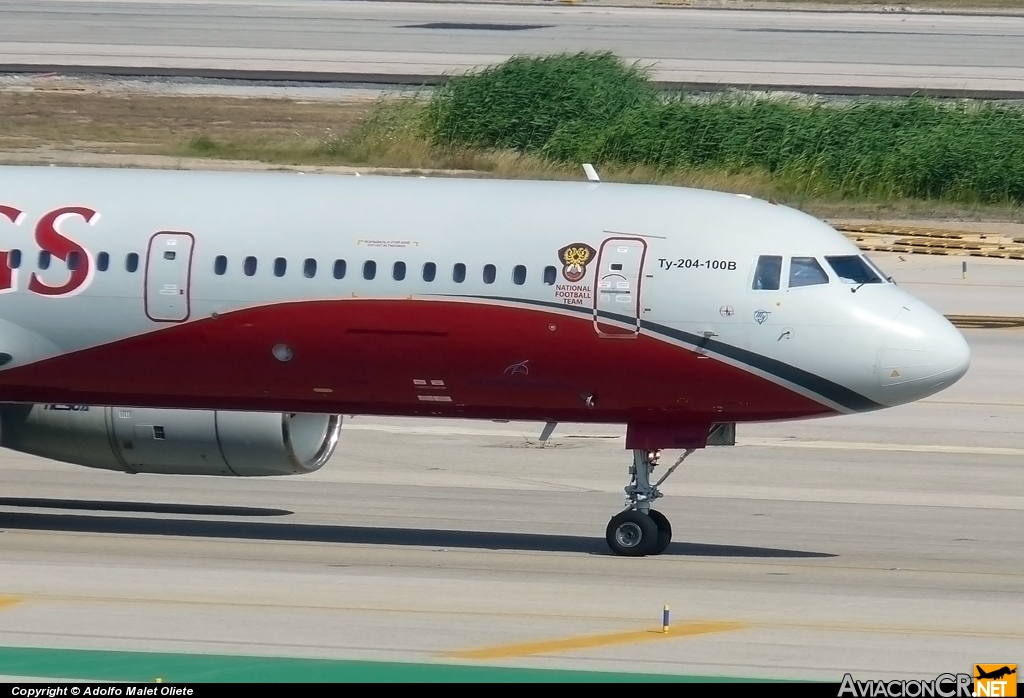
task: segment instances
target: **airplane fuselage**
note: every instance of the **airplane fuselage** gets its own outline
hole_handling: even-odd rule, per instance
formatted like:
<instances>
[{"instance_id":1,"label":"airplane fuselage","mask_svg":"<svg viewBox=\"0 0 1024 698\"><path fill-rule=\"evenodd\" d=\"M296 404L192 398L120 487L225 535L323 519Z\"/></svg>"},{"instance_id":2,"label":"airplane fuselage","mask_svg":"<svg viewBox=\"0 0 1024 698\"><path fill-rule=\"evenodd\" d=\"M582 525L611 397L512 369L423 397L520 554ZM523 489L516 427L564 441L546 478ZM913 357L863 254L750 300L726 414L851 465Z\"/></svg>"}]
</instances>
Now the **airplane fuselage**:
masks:
<instances>
[{"instance_id":1,"label":"airplane fuselage","mask_svg":"<svg viewBox=\"0 0 1024 698\"><path fill-rule=\"evenodd\" d=\"M849 241L822 222L789 208L727 194L667 187L584 183L0 167L0 271L0 401L266 411L457 417L694 426L699 430L715 423L793 419L878 409L932 394L963 376L970 356L962 337L943 317L879 275Z\"/></svg>"}]
</instances>

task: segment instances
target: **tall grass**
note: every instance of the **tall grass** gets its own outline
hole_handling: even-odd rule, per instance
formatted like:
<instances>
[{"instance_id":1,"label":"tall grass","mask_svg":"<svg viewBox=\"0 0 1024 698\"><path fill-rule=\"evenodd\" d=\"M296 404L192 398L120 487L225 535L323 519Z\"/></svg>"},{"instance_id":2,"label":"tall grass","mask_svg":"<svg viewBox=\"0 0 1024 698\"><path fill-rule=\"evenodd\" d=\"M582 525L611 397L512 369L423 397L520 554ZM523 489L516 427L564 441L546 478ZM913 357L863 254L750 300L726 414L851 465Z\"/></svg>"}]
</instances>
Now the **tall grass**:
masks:
<instances>
[{"instance_id":1,"label":"tall grass","mask_svg":"<svg viewBox=\"0 0 1024 698\"><path fill-rule=\"evenodd\" d=\"M626 66L611 53L585 54L533 58L514 58L478 73L454 78L437 92L431 101L426 115L428 126L435 142L447 145L454 144L528 151L542 149L545 143L570 128L574 132L611 127L630 109L652 109L657 103L658 94L640 69Z\"/></svg>"},{"instance_id":2,"label":"tall grass","mask_svg":"<svg viewBox=\"0 0 1024 698\"><path fill-rule=\"evenodd\" d=\"M430 99L424 122L429 139L437 146L510 149L560 163L594 162L620 168L642 166L664 175L705 170L766 177L784 190L811 196L831 195L888 199L909 197L971 203L1024 203L1024 109L987 103L926 99L866 100L845 104L810 104L805 101L721 96L709 99L659 95L642 71L626 65L610 54L580 54L538 58L516 58L483 72L454 79Z\"/></svg>"}]
</instances>

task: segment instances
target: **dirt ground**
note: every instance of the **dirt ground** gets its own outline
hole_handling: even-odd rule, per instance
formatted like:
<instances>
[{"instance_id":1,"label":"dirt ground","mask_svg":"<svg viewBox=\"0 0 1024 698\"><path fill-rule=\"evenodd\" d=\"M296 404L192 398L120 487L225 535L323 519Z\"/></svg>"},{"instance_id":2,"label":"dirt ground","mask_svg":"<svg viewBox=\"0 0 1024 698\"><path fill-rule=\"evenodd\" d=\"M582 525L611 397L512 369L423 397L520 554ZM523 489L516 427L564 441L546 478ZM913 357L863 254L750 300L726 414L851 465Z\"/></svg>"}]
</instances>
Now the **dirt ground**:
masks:
<instances>
[{"instance_id":1,"label":"dirt ground","mask_svg":"<svg viewBox=\"0 0 1024 698\"><path fill-rule=\"evenodd\" d=\"M141 94L90 91L85 88L56 88L25 90L0 90L0 150L10 152L55 151L145 155L185 155L194 139L205 137L215 142L232 140L251 144L255 148L282 150L315 146L319 142L345 133L364 118L373 108L373 102L365 99L335 102L208 96Z\"/></svg>"}]
</instances>

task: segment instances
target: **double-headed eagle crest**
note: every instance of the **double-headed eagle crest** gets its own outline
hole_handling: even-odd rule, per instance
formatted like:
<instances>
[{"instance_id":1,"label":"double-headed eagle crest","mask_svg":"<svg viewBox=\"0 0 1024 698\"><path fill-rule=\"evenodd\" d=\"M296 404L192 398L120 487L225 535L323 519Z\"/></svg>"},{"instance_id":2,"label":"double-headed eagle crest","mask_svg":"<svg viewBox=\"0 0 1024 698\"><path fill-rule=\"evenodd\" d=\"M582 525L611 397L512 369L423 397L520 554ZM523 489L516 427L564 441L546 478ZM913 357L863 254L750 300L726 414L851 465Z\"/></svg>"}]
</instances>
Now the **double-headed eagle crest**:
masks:
<instances>
[{"instance_id":1,"label":"double-headed eagle crest","mask_svg":"<svg viewBox=\"0 0 1024 698\"><path fill-rule=\"evenodd\" d=\"M577 282L585 276L587 264L593 259L596 252L592 247L584 243L575 243L562 248L557 252L563 265L562 274L565 279L571 282Z\"/></svg>"}]
</instances>

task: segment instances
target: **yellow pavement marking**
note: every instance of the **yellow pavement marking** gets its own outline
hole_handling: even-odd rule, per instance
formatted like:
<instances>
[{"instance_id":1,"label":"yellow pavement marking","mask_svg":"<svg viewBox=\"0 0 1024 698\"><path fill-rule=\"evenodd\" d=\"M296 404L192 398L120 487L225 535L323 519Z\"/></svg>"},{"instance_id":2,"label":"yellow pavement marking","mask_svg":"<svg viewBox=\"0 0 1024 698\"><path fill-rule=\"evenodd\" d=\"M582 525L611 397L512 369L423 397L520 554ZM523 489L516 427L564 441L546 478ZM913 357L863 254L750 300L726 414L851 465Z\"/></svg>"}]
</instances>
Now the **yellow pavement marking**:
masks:
<instances>
[{"instance_id":1,"label":"yellow pavement marking","mask_svg":"<svg viewBox=\"0 0 1024 698\"><path fill-rule=\"evenodd\" d=\"M23 599L19 597L9 596L4 596L0 595L0 610L20 603Z\"/></svg>"},{"instance_id":2,"label":"yellow pavement marking","mask_svg":"<svg viewBox=\"0 0 1024 698\"><path fill-rule=\"evenodd\" d=\"M497 646L445 653L446 657L465 659L492 659L539 654L631 643L644 642L741 629L747 627L747 624L727 622L695 622L672 625L666 634L660 629L623 632L574 637L555 640Z\"/></svg>"}]
</instances>

